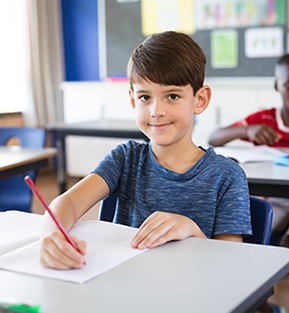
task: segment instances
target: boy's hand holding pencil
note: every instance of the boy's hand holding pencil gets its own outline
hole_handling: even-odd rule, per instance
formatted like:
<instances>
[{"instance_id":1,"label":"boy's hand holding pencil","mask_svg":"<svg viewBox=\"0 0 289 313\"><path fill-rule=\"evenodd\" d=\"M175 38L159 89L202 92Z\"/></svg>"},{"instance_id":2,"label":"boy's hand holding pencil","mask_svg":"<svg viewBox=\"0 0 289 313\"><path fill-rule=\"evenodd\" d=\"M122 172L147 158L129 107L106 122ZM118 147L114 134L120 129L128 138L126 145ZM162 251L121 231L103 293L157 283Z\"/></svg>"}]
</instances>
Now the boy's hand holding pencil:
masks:
<instances>
[{"instance_id":1,"label":"boy's hand holding pencil","mask_svg":"<svg viewBox=\"0 0 289 313\"><path fill-rule=\"evenodd\" d=\"M26 176L24 179L32 191L39 199L57 226L57 229L53 230L50 234L41 240L46 244L41 245L41 249L40 253L42 265L49 268L66 269L76 268L80 269L84 267L85 263L84 255L86 254L86 243L76 237L69 235L66 230L53 212L49 207L47 203L29 176Z\"/></svg>"}]
</instances>

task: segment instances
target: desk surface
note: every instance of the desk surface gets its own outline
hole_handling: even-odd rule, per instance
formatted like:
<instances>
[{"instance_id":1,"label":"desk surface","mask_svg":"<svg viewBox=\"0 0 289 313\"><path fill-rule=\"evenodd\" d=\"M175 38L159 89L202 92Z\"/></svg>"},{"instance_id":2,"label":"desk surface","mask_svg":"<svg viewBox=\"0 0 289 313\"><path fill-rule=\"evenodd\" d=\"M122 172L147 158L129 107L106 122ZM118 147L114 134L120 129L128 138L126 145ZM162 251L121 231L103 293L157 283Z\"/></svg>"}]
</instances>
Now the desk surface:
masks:
<instances>
[{"instance_id":1,"label":"desk surface","mask_svg":"<svg viewBox=\"0 0 289 313\"><path fill-rule=\"evenodd\" d=\"M289 198L289 167L287 166L277 165L272 162L257 162L253 163L249 163L241 164L242 167L246 172L250 189L250 194L254 195L263 196L271 196L284 197Z\"/></svg>"},{"instance_id":2,"label":"desk surface","mask_svg":"<svg viewBox=\"0 0 289 313\"><path fill-rule=\"evenodd\" d=\"M113 120L106 119L102 120L95 120L82 122L72 123L66 123L62 122L54 123L48 125L47 128L53 130L77 129L87 129L85 128L93 129L121 129L138 130L135 120Z\"/></svg>"},{"instance_id":3,"label":"desk surface","mask_svg":"<svg viewBox=\"0 0 289 313\"><path fill-rule=\"evenodd\" d=\"M36 161L42 159L51 157L57 154L57 150L53 148L36 149L28 148L23 148L16 146L10 146L6 147L0 146L0 171L1 171L19 166Z\"/></svg>"},{"instance_id":4,"label":"desk surface","mask_svg":"<svg viewBox=\"0 0 289 313\"><path fill-rule=\"evenodd\" d=\"M4 297L11 297L21 300L25 299L42 305L43 312L63 313L90 312L146 313L173 312L212 312L216 313L237 312L249 312L259 299L263 299L274 284L289 272L289 249L275 247L193 238L189 238L183 241L172 242L146 252L130 260L82 285L47 279L0 270L0 294Z\"/></svg>"},{"instance_id":5,"label":"desk surface","mask_svg":"<svg viewBox=\"0 0 289 313\"><path fill-rule=\"evenodd\" d=\"M98 120L96 121L89 121L69 124L65 123L54 123L47 126L47 129L51 130L56 132L57 137L63 137L67 135L74 135L95 136L108 137L136 139L147 139L145 135L140 131L136 124L135 120Z\"/></svg>"},{"instance_id":6,"label":"desk surface","mask_svg":"<svg viewBox=\"0 0 289 313\"><path fill-rule=\"evenodd\" d=\"M31 149L33 148L22 148L18 146L0 146L0 178L4 178L27 171L31 170L36 169L44 165L43 160L44 161L53 156L57 155L57 149L53 148Z\"/></svg>"}]
</instances>

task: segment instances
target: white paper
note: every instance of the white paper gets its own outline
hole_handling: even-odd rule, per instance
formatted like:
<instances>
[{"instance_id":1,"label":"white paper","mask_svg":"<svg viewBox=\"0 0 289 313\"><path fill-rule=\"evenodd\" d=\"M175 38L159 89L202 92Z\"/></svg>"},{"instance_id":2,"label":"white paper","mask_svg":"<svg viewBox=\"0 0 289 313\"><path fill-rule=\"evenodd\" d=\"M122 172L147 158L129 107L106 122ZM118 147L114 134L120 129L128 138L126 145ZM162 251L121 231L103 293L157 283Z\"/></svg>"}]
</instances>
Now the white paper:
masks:
<instances>
[{"instance_id":1,"label":"white paper","mask_svg":"<svg viewBox=\"0 0 289 313\"><path fill-rule=\"evenodd\" d=\"M35 242L39 239L40 230L43 216L42 215L26 213L18 211L8 211L6 212L0 212L0 256L8 252L19 248L30 243Z\"/></svg>"},{"instance_id":2,"label":"white paper","mask_svg":"<svg viewBox=\"0 0 289 313\"><path fill-rule=\"evenodd\" d=\"M218 147L214 148L215 152L218 154L224 155L224 156L235 160L240 163L255 162L272 162L275 156L285 156L289 154L289 150L288 152L273 148L266 145L262 145L260 146L256 146L247 148L243 147Z\"/></svg>"},{"instance_id":3,"label":"white paper","mask_svg":"<svg viewBox=\"0 0 289 313\"><path fill-rule=\"evenodd\" d=\"M33 275L78 283L83 283L144 252L145 250L134 249L129 245L138 229L120 225L103 222L95 220L76 224L69 233L74 235L86 241L87 245L86 265L83 269L63 270L55 270L46 268L41 265L38 255L39 249L39 241L5 254L0 257L0 268L7 270Z\"/></svg>"}]
</instances>

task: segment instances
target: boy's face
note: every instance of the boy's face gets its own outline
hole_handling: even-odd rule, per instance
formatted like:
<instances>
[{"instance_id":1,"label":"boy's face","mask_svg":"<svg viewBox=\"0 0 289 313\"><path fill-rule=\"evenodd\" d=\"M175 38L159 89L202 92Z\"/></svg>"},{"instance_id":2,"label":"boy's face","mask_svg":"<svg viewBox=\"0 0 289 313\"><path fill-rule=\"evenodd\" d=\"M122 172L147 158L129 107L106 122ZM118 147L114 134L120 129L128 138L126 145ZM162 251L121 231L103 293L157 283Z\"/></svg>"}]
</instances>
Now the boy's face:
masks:
<instances>
[{"instance_id":1,"label":"boy's face","mask_svg":"<svg viewBox=\"0 0 289 313\"><path fill-rule=\"evenodd\" d=\"M275 75L276 73L276 78L275 89L280 92L283 102L284 107L289 111L289 65L283 64L281 65L277 65Z\"/></svg>"},{"instance_id":2,"label":"boy's face","mask_svg":"<svg viewBox=\"0 0 289 313\"><path fill-rule=\"evenodd\" d=\"M191 142L191 137L194 118L194 113L198 114L201 112L196 112L196 106L198 102L198 97L194 95L192 85L180 86L166 86L154 83L140 78L137 83L133 84L133 92L130 88L129 93L131 104L135 113L137 123L139 128L150 138L152 145L167 146L180 142L186 143L188 139Z\"/></svg>"}]
</instances>

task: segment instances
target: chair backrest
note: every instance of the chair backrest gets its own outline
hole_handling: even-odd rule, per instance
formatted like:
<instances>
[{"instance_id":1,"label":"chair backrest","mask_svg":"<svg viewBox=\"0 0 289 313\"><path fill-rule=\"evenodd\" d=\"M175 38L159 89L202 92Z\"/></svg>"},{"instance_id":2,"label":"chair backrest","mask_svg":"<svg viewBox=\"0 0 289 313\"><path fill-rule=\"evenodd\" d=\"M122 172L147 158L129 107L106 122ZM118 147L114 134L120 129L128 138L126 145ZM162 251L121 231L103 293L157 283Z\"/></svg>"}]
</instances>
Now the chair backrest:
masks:
<instances>
[{"instance_id":1,"label":"chair backrest","mask_svg":"<svg viewBox=\"0 0 289 313\"><path fill-rule=\"evenodd\" d=\"M18 127L0 127L0 145L6 145L9 139L16 137L20 142L20 146L24 147L35 148L41 148L45 146L46 133L44 129L40 128Z\"/></svg>"},{"instance_id":2,"label":"chair backrest","mask_svg":"<svg viewBox=\"0 0 289 313\"><path fill-rule=\"evenodd\" d=\"M99 220L103 221L112 222L114 216L117 199L117 194L115 193L111 195L102 200L99 213Z\"/></svg>"},{"instance_id":3,"label":"chair backrest","mask_svg":"<svg viewBox=\"0 0 289 313\"><path fill-rule=\"evenodd\" d=\"M270 203L264 199L254 197L250 196L251 218L252 227L253 235L244 238L244 242L249 243L268 245L270 241L270 236L272 223L273 211L272 207Z\"/></svg>"},{"instance_id":4,"label":"chair backrest","mask_svg":"<svg viewBox=\"0 0 289 313\"><path fill-rule=\"evenodd\" d=\"M20 174L0 181L0 211L14 210L18 210L27 212L31 212L31 208L32 194L30 190L27 186L23 179L23 175ZM19 141L19 145L23 147L36 148L43 148L45 145L46 133L44 129L38 128L14 127L0 127L0 145L6 145L9 140L15 137ZM31 178L34 182L37 173L36 171L30 171L24 174L29 174Z\"/></svg>"},{"instance_id":5,"label":"chair backrest","mask_svg":"<svg viewBox=\"0 0 289 313\"><path fill-rule=\"evenodd\" d=\"M261 244L268 245L270 240L270 236L272 223L273 210L269 202L263 199L250 196L250 201L251 219L253 235L244 238L244 242L249 243ZM117 194L113 194L103 200L100 208L99 219L105 221L112 222L115 210L116 203L117 199Z\"/></svg>"}]
</instances>

